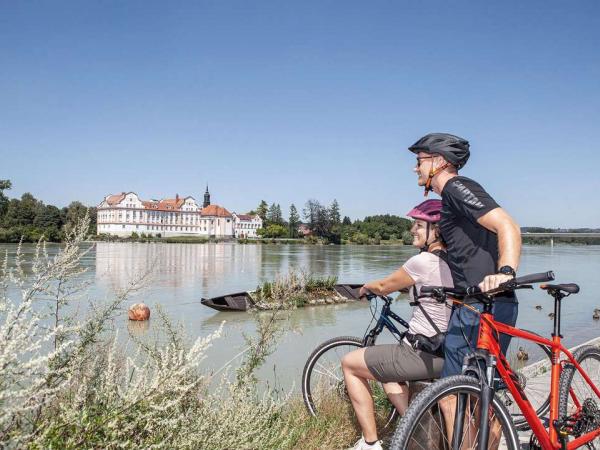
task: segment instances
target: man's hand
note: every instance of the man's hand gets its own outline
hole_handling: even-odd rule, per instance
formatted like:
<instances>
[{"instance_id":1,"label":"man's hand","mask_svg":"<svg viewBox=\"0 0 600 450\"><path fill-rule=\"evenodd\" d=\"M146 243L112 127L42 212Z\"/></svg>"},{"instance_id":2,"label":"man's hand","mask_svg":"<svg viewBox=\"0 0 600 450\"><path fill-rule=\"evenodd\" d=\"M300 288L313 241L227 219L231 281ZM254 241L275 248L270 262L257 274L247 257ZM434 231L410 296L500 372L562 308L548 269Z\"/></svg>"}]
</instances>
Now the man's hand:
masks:
<instances>
[{"instance_id":1,"label":"man's hand","mask_svg":"<svg viewBox=\"0 0 600 450\"><path fill-rule=\"evenodd\" d=\"M359 291L359 298L365 297L366 295L371 293L371 291L364 286L362 286Z\"/></svg>"},{"instance_id":2,"label":"man's hand","mask_svg":"<svg viewBox=\"0 0 600 450\"><path fill-rule=\"evenodd\" d=\"M489 275L485 277L483 281L478 285L482 292L487 292L494 289L498 288L502 283L512 280L514 278L512 275L500 274L492 274L494 275Z\"/></svg>"}]
</instances>

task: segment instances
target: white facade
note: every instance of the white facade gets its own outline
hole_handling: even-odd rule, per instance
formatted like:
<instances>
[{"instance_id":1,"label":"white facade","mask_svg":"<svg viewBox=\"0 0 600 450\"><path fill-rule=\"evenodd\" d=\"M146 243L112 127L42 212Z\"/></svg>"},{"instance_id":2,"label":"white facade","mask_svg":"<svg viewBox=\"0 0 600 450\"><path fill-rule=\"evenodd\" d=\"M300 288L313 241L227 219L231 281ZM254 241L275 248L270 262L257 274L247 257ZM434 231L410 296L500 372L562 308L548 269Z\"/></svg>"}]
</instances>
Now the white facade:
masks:
<instances>
[{"instance_id":1,"label":"white facade","mask_svg":"<svg viewBox=\"0 0 600 450\"><path fill-rule=\"evenodd\" d=\"M259 215L250 215L238 214L234 212L232 215L234 219L234 232L236 238L255 238L259 237L257 234L257 230L262 227L263 222Z\"/></svg>"},{"instance_id":2,"label":"white facade","mask_svg":"<svg viewBox=\"0 0 600 450\"><path fill-rule=\"evenodd\" d=\"M135 192L124 193L106 196L97 208L97 233L128 237L134 232L138 234L169 236L199 236L225 238L234 236L233 217L226 209L217 205L209 205L203 208L198 205L193 197L157 200L142 201Z\"/></svg>"}]
</instances>

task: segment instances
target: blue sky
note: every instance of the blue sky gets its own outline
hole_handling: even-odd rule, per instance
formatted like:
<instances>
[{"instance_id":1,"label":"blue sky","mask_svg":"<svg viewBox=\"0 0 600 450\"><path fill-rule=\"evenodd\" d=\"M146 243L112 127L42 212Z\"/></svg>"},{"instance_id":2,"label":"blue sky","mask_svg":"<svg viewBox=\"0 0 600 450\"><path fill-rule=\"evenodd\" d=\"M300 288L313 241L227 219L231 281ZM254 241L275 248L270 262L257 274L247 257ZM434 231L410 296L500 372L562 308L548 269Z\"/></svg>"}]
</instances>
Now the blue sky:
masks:
<instances>
[{"instance_id":1,"label":"blue sky","mask_svg":"<svg viewBox=\"0 0 600 450\"><path fill-rule=\"evenodd\" d=\"M473 155L463 174L477 179L523 225L600 227L600 1L576 1L479 2L471 1L407 2L302 1L184 2L121 1L1 2L0 16L0 177L13 180L12 197L28 191L48 203L62 206L75 199L95 205L108 193L133 190L145 198L173 197L177 193L201 199L207 182L214 202L239 212L253 208L261 200L280 203L285 212L292 201L300 208L309 197L328 203L337 197L343 212L353 218L388 212L402 215L423 197L411 171L415 158L405 149L427 131L447 131L470 139Z\"/></svg>"}]
</instances>

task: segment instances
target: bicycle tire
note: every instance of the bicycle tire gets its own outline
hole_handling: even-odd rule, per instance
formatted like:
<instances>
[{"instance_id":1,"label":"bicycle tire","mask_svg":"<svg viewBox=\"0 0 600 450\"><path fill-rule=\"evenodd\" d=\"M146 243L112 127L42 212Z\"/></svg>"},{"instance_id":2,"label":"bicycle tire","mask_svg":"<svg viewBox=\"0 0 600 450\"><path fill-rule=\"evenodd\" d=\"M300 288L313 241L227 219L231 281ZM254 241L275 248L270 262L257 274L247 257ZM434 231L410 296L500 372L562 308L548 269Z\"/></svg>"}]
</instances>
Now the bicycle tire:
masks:
<instances>
[{"instance_id":1,"label":"bicycle tire","mask_svg":"<svg viewBox=\"0 0 600 450\"><path fill-rule=\"evenodd\" d=\"M302 377L302 394L305 405L310 415L317 416L319 408L313 394L313 388L319 388L313 380L313 374L320 359L324 358L328 352L332 352L336 347L345 346L363 348L363 339L352 336L342 336L327 340L321 344L312 352L304 366ZM385 428L395 421L398 416L396 409L390 404L385 404L381 405L382 412L379 422ZM331 372L331 377L334 382L332 387L331 392L336 392L341 395L345 395L345 387L342 374L338 379L336 373L326 369L326 372ZM341 371L341 358L337 357L332 360L338 369ZM374 345L375 341L374 339L368 343Z\"/></svg>"},{"instance_id":2,"label":"bicycle tire","mask_svg":"<svg viewBox=\"0 0 600 450\"><path fill-rule=\"evenodd\" d=\"M578 400L582 405L588 393L590 398L594 401L596 407L600 407L600 402L594 392L580 375L575 366L568 362L563 368L560 379L559 390L559 418L563 418L574 414L574 404L569 401L571 387L576 396L578 396ZM573 354L575 359L585 371L595 385L600 387L600 349L591 345L586 345L577 349ZM600 436L593 441L594 448L600 447ZM590 362L592 365L593 371L589 368ZM577 437L577 435L568 437Z\"/></svg>"},{"instance_id":3,"label":"bicycle tire","mask_svg":"<svg viewBox=\"0 0 600 450\"><path fill-rule=\"evenodd\" d=\"M476 378L465 375L457 375L442 379L430 385L413 400L396 429L391 442L390 450L413 450L418 448L430 450L446 449L451 447L444 433L446 426L441 410L437 403L449 395L459 394L466 394L476 398L480 397L481 391L479 382ZM492 414L498 419L504 436L504 446L509 450L516 450L520 449L517 431L513 425L510 414L498 397L494 396L492 400ZM437 407L439 422L435 419L428 424L429 417L424 417L431 409L435 411ZM469 409L477 412L477 403ZM423 432L427 433L428 427L433 431L424 437ZM437 430L432 428L431 423L437 426ZM478 430L478 428L471 428L471 430ZM466 423L473 423L471 420Z\"/></svg>"}]
</instances>

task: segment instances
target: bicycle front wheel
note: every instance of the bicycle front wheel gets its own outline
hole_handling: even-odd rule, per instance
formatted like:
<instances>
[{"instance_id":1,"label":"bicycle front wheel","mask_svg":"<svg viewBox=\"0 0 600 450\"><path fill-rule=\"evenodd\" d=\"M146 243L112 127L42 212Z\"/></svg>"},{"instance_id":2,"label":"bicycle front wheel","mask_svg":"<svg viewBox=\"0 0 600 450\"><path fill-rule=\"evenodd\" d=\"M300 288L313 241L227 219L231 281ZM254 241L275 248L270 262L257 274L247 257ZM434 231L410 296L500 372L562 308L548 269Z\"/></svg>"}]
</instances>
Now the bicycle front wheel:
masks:
<instances>
[{"instance_id":1,"label":"bicycle front wheel","mask_svg":"<svg viewBox=\"0 0 600 450\"><path fill-rule=\"evenodd\" d=\"M344 336L328 340L315 349L309 357L304 368L302 378L302 391L303 399L309 413L314 416L326 410L337 413L339 407L352 409L350 400L347 393L341 366L341 361L344 355L363 346L363 340L357 337ZM386 427L395 420L398 415L396 410L388 400L381 384L377 382L369 382L373 396L377 424L382 427Z\"/></svg>"},{"instance_id":2,"label":"bicycle front wheel","mask_svg":"<svg viewBox=\"0 0 600 450\"><path fill-rule=\"evenodd\" d=\"M477 448L479 436L479 414L481 407L481 390L478 379L464 375L458 375L445 378L430 385L413 400L398 426L391 442L390 450L444 450L454 448ZM519 450L518 435L512 423L511 416L498 397L494 395L489 416L490 422L490 430L487 449L496 449Z\"/></svg>"}]
</instances>

